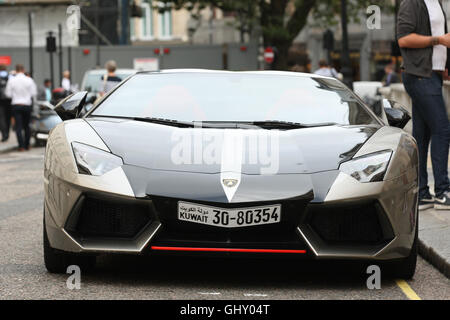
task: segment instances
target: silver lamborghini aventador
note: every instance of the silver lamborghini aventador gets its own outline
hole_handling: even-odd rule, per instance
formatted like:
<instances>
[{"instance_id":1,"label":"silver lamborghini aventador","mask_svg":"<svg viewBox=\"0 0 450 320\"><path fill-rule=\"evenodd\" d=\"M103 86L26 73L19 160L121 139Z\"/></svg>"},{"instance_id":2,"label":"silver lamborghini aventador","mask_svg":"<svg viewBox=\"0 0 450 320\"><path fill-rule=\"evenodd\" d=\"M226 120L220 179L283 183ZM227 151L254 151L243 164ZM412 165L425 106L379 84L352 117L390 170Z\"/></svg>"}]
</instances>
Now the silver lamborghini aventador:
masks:
<instances>
[{"instance_id":1,"label":"silver lamborghini aventador","mask_svg":"<svg viewBox=\"0 0 450 320\"><path fill-rule=\"evenodd\" d=\"M416 265L418 220L417 207L418 175L418 156L415 140L402 129L410 119L408 112L393 102L385 101L385 109L377 115L343 84L334 79L306 74L283 72L238 72L187 70L169 70L158 72L142 72L129 77L87 111L83 109L86 99L86 92L75 93L54 108L63 121L49 135L45 158L44 251L45 265L50 272L65 272L68 265L77 263L82 269L94 267L97 255L122 253L142 255L168 254L273 257L280 258L357 260L391 264L397 275L406 278L413 277Z\"/></svg>"}]
</instances>

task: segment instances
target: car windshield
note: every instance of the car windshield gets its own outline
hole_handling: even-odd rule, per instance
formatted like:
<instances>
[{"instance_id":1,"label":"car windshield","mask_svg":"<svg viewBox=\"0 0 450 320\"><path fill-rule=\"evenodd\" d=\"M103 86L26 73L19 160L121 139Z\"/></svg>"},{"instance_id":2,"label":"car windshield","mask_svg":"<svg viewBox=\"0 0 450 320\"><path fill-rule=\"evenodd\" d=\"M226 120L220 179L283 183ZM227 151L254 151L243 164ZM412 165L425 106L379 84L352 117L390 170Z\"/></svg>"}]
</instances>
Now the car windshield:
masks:
<instances>
[{"instance_id":1,"label":"car windshield","mask_svg":"<svg viewBox=\"0 0 450 320\"><path fill-rule=\"evenodd\" d=\"M267 121L293 122L308 125L329 123L343 125L363 125L379 123L359 101L353 93L337 80L304 76L249 73L183 73L137 74L117 89L92 112L91 116L103 116L137 118L157 118L188 122L198 121L225 122L244 122Z\"/></svg>"},{"instance_id":2,"label":"car windshield","mask_svg":"<svg viewBox=\"0 0 450 320\"><path fill-rule=\"evenodd\" d=\"M103 81L102 79L104 75L97 72L93 73L88 73L86 77L86 79L84 83L84 87L81 89L91 92L97 93L101 91L102 91L103 85ZM115 74L122 80L123 80L133 73L129 72L121 72L119 71ZM104 74L106 75L106 70Z\"/></svg>"}]
</instances>

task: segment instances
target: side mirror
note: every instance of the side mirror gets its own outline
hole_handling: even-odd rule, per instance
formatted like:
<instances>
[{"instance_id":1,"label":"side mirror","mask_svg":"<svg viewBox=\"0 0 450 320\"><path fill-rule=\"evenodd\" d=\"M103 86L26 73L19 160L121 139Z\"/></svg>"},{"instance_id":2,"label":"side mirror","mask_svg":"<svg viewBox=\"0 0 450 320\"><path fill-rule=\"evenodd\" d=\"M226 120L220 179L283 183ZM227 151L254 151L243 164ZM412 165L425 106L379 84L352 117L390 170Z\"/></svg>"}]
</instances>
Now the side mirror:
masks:
<instances>
[{"instance_id":1,"label":"side mirror","mask_svg":"<svg viewBox=\"0 0 450 320\"><path fill-rule=\"evenodd\" d=\"M384 109L389 125L395 127L402 129L406 126L407 123L411 120L411 116L409 112L402 106L396 102L385 99L384 98L383 103Z\"/></svg>"},{"instance_id":2,"label":"side mirror","mask_svg":"<svg viewBox=\"0 0 450 320\"><path fill-rule=\"evenodd\" d=\"M97 99L97 95L91 92L89 93L88 94L86 100L77 117L83 117L93 106L93 105Z\"/></svg>"},{"instance_id":3,"label":"side mirror","mask_svg":"<svg viewBox=\"0 0 450 320\"><path fill-rule=\"evenodd\" d=\"M89 93L87 97L86 103L90 104L94 104L97 99L97 98L96 94Z\"/></svg>"},{"instance_id":4,"label":"side mirror","mask_svg":"<svg viewBox=\"0 0 450 320\"><path fill-rule=\"evenodd\" d=\"M77 118L80 114L83 107L86 102L86 98L88 94L85 90L71 95L64 99L55 106L54 110L63 121Z\"/></svg>"}]
</instances>

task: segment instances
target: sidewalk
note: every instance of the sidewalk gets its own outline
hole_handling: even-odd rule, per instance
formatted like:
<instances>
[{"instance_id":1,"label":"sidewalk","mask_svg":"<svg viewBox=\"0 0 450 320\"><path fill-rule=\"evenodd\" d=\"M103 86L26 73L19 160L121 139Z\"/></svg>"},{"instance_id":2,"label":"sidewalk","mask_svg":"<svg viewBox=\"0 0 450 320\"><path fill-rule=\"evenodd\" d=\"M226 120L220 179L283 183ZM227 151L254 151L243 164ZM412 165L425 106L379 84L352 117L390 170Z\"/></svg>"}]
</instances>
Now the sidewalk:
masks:
<instances>
[{"instance_id":1,"label":"sidewalk","mask_svg":"<svg viewBox=\"0 0 450 320\"><path fill-rule=\"evenodd\" d=\"M429 209L424 211L419 212L419 252L421 256L434 266L446 276L450 279L450 211ZM434 191L434 183L430 160L429 163L428 173L430 185L430 191Z\"/></svg>"},{"instance_id":2,"label":"sidewalk","mask_svg":"<svg viewBox=\"0 0 450 320\"><path fill-rule=\"evenodd\" d=\"M446 276L450 279L450 211L445 211L430 209L419 213L419 252L421 256L434 266Z\"/></svg>"},{"instance_id":3,"label":"sidewalk","mask_svg":"<svg viewBox=\"0 0 450 320\"><path fill-rule=\"evenodd\" d=\"M8 141L4 142L0 142L0 154L5 153L12 151L13 151L18 148L17 138L15 132L11 131L9 137Z\"/></svg>"}]
</instances>

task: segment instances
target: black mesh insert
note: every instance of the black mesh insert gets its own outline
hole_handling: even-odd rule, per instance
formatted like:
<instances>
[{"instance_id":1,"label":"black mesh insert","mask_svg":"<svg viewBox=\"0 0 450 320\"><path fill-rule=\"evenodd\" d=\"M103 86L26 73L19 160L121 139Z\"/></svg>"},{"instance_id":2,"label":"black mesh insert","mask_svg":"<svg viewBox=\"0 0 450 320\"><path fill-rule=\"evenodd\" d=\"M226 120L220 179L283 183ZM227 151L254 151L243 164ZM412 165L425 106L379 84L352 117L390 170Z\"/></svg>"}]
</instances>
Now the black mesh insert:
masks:
<instances>
[{"instance_id":1,"label":"black mesh insert","mask_svg":"<svg viewBox=\"0 0 450 320\"><path fill-rule=\"evenodd\" d=\"M375 202L370 203L335 207L320 205L310 205L308 208L308 223L312 229L316 232L318 236L328 243L347 243L370 244L378 244L386 240L388 235L383 234L383 229L380 221L381 207Z\"/></svg>"},{"instance_id":2,"label":"black mesh insert","mask_svg":"<svg viewBox=\"0 0 450 320\"><path fill-rule=\"evenodd\" d=\"M96 199L87 197L83 201L76 226L76 232L81 235L87 237L93 236L100 237L109 237L132 238L136 236L151 220L151 209L146 205L129 203L122 203L118 201L112 201Z\"/></svg>"}]
</instances>

